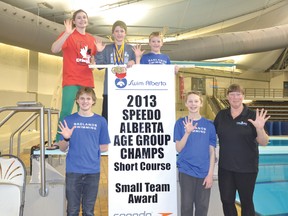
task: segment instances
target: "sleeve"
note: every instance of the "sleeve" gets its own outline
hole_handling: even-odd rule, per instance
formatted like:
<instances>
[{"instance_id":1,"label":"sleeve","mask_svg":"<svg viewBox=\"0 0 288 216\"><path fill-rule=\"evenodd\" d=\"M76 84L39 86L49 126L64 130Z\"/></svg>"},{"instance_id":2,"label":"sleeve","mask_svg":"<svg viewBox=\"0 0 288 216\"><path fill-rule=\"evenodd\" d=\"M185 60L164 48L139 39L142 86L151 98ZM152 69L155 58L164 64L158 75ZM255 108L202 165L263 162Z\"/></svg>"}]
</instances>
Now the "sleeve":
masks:
<instances>
[{"instance_id":1,"label":"sleeve","mask_svg":"<svg viewBox=\"0 0 288 216\"><path fill-rule=\"evenodd\" d=\"M170 58L167 54L167 64L171 64Z\"/></svg>"},{"instance_id":2,"label":"sleeve","mask_svg":"<svg viewBox=\"0 0 288 216\"><path fill-rule=\"evenodd\" d=\"M103 117L101 125L101 131L99 143L102 144L109 144L111 142L110 139L108 128L108 125L106 119Z\"/></svg>"},{"instance_id":3,"label":"sleeve","mask_svg":"<svg viewBox=\"0 0 288 216\"><path fill-rule=\"evenodd\" d=\"M216 147L217 141L216 134L216 130L214 125L211 121L210 124L211 122L210 127L209 133L210 135L209 140L209 144L214 147Z\"/></svg>"},{"instance_id":4,"label":"sleeve","mask_svg":"<svg viewBox=\"0 0 288 216\"><path fill-rule=\"evenodd\" d=\"M182 120L180 119L178 119L175 124L174 129L174 137L173 135L174 139L173 137L174 141L173 139L174 142L179 141L182 139L183 135L181 131L181 124Z\"/></svg>"},{"instance_id":5,"label":"sleeve","mask_svg":"<svg viewBox=\"0 0 288 216\"><path fill-rule=\"evenodd\" d=\"M147 59L147 55L145 54L141 57L140 64L148 64Z\"/></svg>"}]
</instances>

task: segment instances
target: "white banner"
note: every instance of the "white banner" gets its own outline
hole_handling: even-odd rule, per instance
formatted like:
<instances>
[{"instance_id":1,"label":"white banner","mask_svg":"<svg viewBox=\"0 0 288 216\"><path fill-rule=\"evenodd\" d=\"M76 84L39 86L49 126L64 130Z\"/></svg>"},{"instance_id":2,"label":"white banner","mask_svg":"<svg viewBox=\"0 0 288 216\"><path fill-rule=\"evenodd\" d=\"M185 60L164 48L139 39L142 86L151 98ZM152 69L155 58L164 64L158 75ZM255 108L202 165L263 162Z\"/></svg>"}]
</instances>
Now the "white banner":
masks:
<instances>
[{"instance_id":1,"label":"white banner","mask_svg":"<svg viewBox=\"0 0 288 216\"><path fill-rule=\"evenodd\" d=\"M175 122L175 78L173 65L135 65L126 71L124 67L117 66L108 68L108 124L111 141L109 148L108 184L109 196L109 216L177 216L177 193L176 170L176 155L175 144L173 141L173 130Z\"/></svg>"}]
</instances>

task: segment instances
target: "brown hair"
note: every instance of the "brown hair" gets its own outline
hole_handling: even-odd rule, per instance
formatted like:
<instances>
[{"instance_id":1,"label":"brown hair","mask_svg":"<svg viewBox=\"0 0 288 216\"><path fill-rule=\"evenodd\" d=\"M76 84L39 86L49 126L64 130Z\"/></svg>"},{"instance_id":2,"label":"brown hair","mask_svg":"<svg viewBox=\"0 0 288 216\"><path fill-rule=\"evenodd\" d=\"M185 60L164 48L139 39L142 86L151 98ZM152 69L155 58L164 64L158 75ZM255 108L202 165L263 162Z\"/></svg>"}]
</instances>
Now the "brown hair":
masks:
<instances>
[{"instance_id":1,"label":"brown hair","mask_svg":"<svg viewBox=\"0 0 288 216\"><path fill-rule=\"evenodd\" d=\"M95 104L96 100L96 95L93 89L94 88L88 87L81 87L78 91L76 95L76 100L79 99L79 98L81 95L86 93L87 94L91 96L93 101L94 101L93 105Z\"/></svg>"},{"instance_id":2,"label":"brown hair","mask_svg":"<svg viewBox=\"0 0 288 216\"><path fill-rule=\"evenodd\" d=\"M118 26L124 29L127 34L127 27L126 23L120 20L118 20L115 22L114 23L112 27L112 34L117 26Z\"/></svg>"},{"instance_id":3,"label":"brown hair","mask_svg":"<svg viewBox=\"0 0 288 216\"><path fill-rule=\"evenodd\" d=\"M232 84L228 87L227 91L227 95L231 92L239 92L243 94L244 96L244 89L238 84Z\"/></svg>"},{"instance_id":4,"label":"brown hair","mask_svg":"<svg viewBox=\"0 0 288 216\"><path fill-rule=\"evenodd\" d=\"M86 15L88 19L88 15L84 10L80 9L76 11L75 11L72 16L72 20L74 21L78 13L82 12L86 14Z\"/></svg>"},{"instance_id":5,"label":"brown hair","mask_svg":"<svg viewBox=\"0 0 288 216\"><path fill-rule=\"evenodd\" d=\"M80 9L76 11L75 11L72 16L72 20L75 21L77 14L82 12L86 14L88 20L88 15L84 10ZM75 27L74 21L73 23L73 27Z\"/></svg>"}]
</instances>

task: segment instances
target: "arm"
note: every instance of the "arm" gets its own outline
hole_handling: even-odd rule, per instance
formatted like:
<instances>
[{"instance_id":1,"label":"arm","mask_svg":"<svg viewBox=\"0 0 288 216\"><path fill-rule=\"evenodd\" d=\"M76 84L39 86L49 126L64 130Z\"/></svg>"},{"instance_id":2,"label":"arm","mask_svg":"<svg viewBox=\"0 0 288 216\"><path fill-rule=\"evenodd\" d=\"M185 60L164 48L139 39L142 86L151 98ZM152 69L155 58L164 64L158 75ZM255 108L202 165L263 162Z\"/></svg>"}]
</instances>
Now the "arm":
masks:
<instances>
[{"instance_id":1,"label":"arm","mask_svg":"<svg viewBox=\"0 0 288 216\"><path fill-rule=\"evenodd\" d=\"M175 70L175 74L177 74L179 70L180 69L178 65L175 65L174 72Z\"/></svg>"},{"instance_id":2,"label":"arm","mask_svg":"<svg viewBox=\"0 0 288 216\"><path fill-rule=\"evenodd\" d=\"M182 150L185 146L187 142L188 136L189 138L190 133L192 133L197 126L197 124L193 125L193 120L188 120L187 116L185 119L185 121L183 121L183 124L185 129L185 133L180 141L176 141L176 150L177 152L181 152Z\"/></svg>"},{"instance_id":3,"label":"arm","mask_svg":"<svg viewBox=\"0 0 288 216\"><path fill-rule=\"evenodd\" d=\"M269 141L269 137L266 132L264 128L266 122L270 117L271 116L266 116L267 114L267 110L261 109L261 111L260 112L258 108L256 111L256 118L254 122L252 119L248 119L248 121L252 123L256 129L257 134L256 141L257 141L259 145L265 146L267 145Z\"/></svg>"},{"instance_id":4,"label":"arm","mask_svg":"<svg viewBox=\"0 0 288 216\"><path fill-rule=\"evenodd\" d=\"M203 184L203 186L204 184L206 189L211 188L213 184L213 178L215 163L215 150L214 146L211 146L210 144L209 148L210 158L210 164L208 174L205 178Z\"/></svg>"},{"instance_id":5,"label":"arm","mask_svg":"<svg viewBox=\"0 0 288 216\"><path fill-rule=\"evenodd\" d=\"M66 140L62 140L60 141L59 141L57 145L59 146L59 148L62 152L66 152L69 146L69 142L65 141Z\"/></svg>"},{"instance_id":6,"label":"arm","mask_svg":"<svg viewBox=\"0 0 288 216\"><path fill-rule=\"evenodd\" d=\"M267 145L269 141L269 137L264 129L264 128L262 129L256 129L257 133L257 135L256 139L259 145L264 146L266 146Z\"/></svg>"},{"instance_id":7,"label":"arm","mask_svg":"<svg viewBox=\"0 0 288 216\"><path fill-rule=\"evenodd\" d=\"M51 49L52 53L59 53L62 49L62 47L67 38L74 32L75 28L73 30L72 26L72 22L73 23L71 19L68 19L64 21L64 24L66 29L64 33L52 44Z\"/></svg>"},{"instance_id":8,"label":"arm","mask_svg":"<svg viewBox=\"0 0 288 216\"><path fill-rule=\"evenodd\" d=\"M101 144L100 147L100 151L103 152L107 152L108 150L108 144Z\"/></svg>"}]
</instances>

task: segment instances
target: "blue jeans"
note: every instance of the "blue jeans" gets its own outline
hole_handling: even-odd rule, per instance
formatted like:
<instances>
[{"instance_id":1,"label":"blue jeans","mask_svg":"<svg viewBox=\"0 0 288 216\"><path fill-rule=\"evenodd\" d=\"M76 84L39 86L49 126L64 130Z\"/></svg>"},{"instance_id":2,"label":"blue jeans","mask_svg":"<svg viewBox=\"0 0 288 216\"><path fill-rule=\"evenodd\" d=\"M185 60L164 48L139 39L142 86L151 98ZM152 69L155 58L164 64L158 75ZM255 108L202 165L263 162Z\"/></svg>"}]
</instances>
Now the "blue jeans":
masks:
<instances>
[{"instance_id":1,"label":"blue jeans","mask_svg":"<svg viewBox=\"0 0 288 216\"><path fill-rule=\"evenodd\" d=\"M67 210L67 216L78 216L79 214L81 200L82 202L82 215L85 216L94 216L94 208L97 196L99 183L100 173L92 174L66 173L66 188Z\"/></svg>"}]
</instances>

